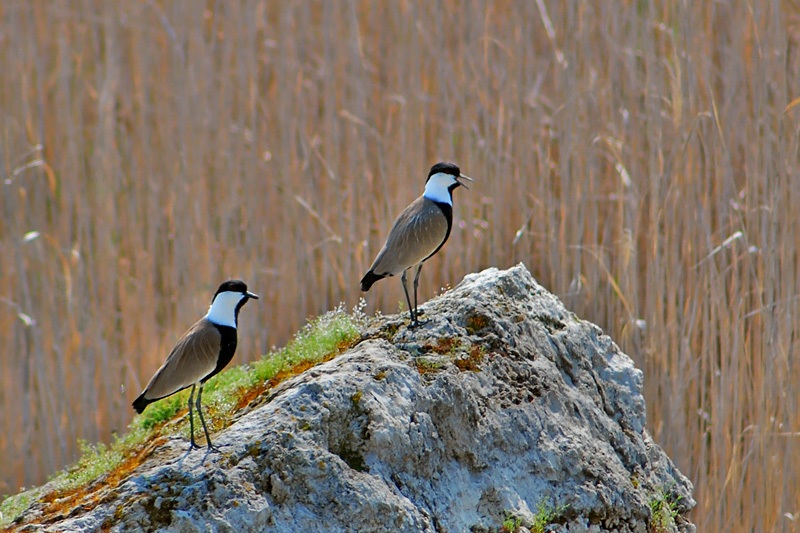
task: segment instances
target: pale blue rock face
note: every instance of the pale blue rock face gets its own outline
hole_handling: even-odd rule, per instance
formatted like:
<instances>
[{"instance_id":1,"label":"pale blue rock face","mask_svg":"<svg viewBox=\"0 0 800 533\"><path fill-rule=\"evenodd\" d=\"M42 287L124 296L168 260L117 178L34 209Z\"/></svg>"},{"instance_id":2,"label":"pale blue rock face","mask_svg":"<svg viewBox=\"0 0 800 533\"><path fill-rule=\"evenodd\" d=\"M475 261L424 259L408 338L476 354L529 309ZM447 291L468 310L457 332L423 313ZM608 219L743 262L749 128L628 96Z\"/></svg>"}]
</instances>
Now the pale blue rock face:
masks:
<instances>
[{"instance_id":1,"label":"pale blue rock face","mask_svg":"<svg viewBox=\"0 0 800 533\"><path fill-rule=\"evenodd\" d=\"M424 325L408 330L404 314L374 320L361 343L346 353L279 385L240 415L233 425L214 436L223 454L185 454L184 440L176 435L118 487L105 503L44 528L49 531L90 530L105 524L115 531L145 530L176 531L378 532L497 531L508 516L517 516L524 527L543 508L554 510L552 531L592 531L647 532L650 518L649 502L659 490L669 491L682 515L693 507L692 486L646 432L641 372L598 327L569 313L558 299L537 284L522 264L507 270L490 269L467 276L456 288L422 305ZM694 526L679 515L675 531L694 531Z\"/></svg>"}]
</instances>

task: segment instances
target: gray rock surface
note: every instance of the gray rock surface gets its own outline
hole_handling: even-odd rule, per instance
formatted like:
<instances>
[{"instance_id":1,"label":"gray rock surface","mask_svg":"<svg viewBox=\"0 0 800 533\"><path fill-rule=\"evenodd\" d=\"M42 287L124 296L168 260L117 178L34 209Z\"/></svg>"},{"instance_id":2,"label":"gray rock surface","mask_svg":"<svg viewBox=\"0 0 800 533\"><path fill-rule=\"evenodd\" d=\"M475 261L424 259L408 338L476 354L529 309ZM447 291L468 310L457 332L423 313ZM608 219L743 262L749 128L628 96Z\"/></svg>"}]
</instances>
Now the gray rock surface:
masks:
<instances>
[{"instance_id":1,"label":"gray rock surface","mask_svg":"<svg viewBox=\"0 0 800 533\"><path fill-rule=\"evenodd\" d=\"M537 516L548 515L546 531L594 531L645 532L653 530L650 504L661 495L674 502L678 522L658 531L694 531L683 515L693 507L692 486L646 432L641 372L598 327L566 311L559 300L536 283L522 264L507 270L490 269L468 276L454 289L422 305L427 323L410 331L403 316L379 317L372 322L362 341L346 353L281 384L241 413L232 425L214 436L224 453L186 452L188 444L180 437L169 438L138 470L101 496L92 509L78 509L56 524L22 526L27 530L68 531L92 530L133 531L423 532L499 531L506 519L517 516L521 532L531 527Z\"/></svg>"}]
</instances>

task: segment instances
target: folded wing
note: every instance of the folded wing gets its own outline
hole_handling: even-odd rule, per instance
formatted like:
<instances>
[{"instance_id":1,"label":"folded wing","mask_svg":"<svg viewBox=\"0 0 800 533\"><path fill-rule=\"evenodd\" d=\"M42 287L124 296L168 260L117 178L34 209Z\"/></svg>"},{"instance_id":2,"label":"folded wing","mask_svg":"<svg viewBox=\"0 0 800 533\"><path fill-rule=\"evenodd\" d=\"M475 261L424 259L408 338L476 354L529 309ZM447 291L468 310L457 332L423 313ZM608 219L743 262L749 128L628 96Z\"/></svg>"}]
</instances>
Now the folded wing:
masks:
<instances>
[{"instance_id":1,"label":"folded wing","mask_svg":"<svg viewBox=\"0 0 800 533\"><path fill-rule=\"evenodd\" d=\"M221 335L218 329L204 317L189 329L173 349L165 362L154 375L148 384L142 396L147 400L152 401L168 396L192 385L215 370L220 352Z\"/></svg>"},{"instance_id":2,"label":"folded wing","mask_svg":"<svg viewBox=\"0 0 800 533\"><path fill-rule=\"evenodd\" d=\"M369 271L381 277L388 276L393 276L401 273L408 268L420 263L429 257L439 249L449 235L449 222L441 207L428 198L420 197L407 207L397 218L384 246Z\"/></svg>"}]
</instances>

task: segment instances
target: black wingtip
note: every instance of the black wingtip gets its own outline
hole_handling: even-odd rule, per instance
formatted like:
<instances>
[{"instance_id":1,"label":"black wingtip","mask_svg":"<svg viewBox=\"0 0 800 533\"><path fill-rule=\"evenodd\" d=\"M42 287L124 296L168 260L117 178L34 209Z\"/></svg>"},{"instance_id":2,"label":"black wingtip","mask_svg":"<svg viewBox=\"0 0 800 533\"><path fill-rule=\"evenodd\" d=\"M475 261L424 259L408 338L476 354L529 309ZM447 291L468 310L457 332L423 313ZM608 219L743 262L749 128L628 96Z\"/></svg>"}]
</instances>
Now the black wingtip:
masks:
<instances>
[{"instance_id":1,"label":"black wingtip","mask_svg":"<svg viewBox=\"0 0 800 533\"><path fill-rule=\"evenodd\" d=\"M384 278L385 276L375 274L373 271L369 271L361 280L361 290L365 292L369 290L374 283L379 280Z\"/></svg>"},{"instance_id":2,"label":"black wingtip","mask_svg":"<svg viewBox=\"0 0 800 533\"><path fill-rule=\"evenodd\" d=\"M132 404L133 408L135 409L137 413L141 414L144 410L152 401L145 398L143 392Z\"/></svg>"}]
</instances>

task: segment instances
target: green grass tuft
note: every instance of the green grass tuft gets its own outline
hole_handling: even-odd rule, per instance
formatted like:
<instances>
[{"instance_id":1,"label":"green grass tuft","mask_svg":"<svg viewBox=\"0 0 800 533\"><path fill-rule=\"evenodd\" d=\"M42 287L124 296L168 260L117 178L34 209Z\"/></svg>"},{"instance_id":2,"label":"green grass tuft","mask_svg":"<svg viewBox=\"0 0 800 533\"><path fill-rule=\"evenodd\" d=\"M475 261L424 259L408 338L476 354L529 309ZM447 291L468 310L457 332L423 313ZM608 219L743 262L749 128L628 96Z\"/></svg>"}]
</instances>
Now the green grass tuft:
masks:
<instances>
[{"instance_id":1,"label":"green grass tuft","mask_svg":"<svg viewBox=\"0 0 800 533\"><path fill-rule=\"evenodd\" d=\"M59 490L69 490L85 484L112 470L120 464L124 458L124 450L128 444L118 440L110 445L106 445L102 443L94 444L81 440L79 444L81 452L81 457L75 464L58 474L53 480Z\"/></svg>"},{"instance_id":2,"label":"green grass tuft","mask_svg":"<svg viewBox=\"0 0 800 533\"><path fill-rule=\"evenodd\" d=\"M532 516L528 514L521 515L516 512L507 510L505 512L505 518L500 529L501 533L517 533L524 525L532 533L544 533L546 527L559 519L568 508L568 505L550 506L541 501L537 507L536 513Z\"/></svg>"},{"instance_id":3,"label":"green grass tuft","mask_svg":"<svg viewBox=\"0 0 800 533\"><path fill-rule=\"evenodd\" d=\"M313 362L320 361L330 354L338 352L342 346L353 342L360 337L359 324L364 320L357 308L352 315L348 315L341 306L336 309L319 317L304 327L286 347L273 353L271 357L263 359L253 364L253 378L257 381L265 381L270 379L280 372L304 361Z\"/></svg>"},{"instance_id":4,"label":"green grass tuft","mask_svg":"<svg viewBox=\"0 0 800 533\"><path fill-rule=\"evenodd\" d=\"M504 520L500 531L503 533L517 533L521 527L523 523L522 518L517 516L512 513L508 513Z\"/></svg>"},{"instance_id":5,"label":"green grass tuft","mask_svg":"<svg viewBox=\"0 0 800 533\"><path fill-rule=\"evenodd\" d=\"M25 490L15 495L5 498L0 505L0 527L6 527L34 501L42 494L42 490L38 488Z\"/></svg>"},{"instance_id":6,"label":"green grass tuft","mask_svg":"<svg viewBox=\"0 0 800 533\"><path fill-rule=\"evenodd\" d=\"M179 393L151 404L143 414L139 416L138 421L142 428L149 430L169 420L173 419L180 409L187 405L189 391L183 391Z\"/></svg>"},{"instance_id":7,"label":"green grass tuft","mask_svg":"<svg viewBox=\"0 0 800 533\"><path fill-rule=\"evenodd\" d=\"M114 441L108 445L101 443L91 444L81 440L79 444L81 451L81 456L78 461L52 478L56 490L67 491L83 486L105 474L112 471L120 465L131 450L146 441L153 433L149 427L145 427L142 420L135 419L129 426L129 432L121 437L116 437Z\"/></svg>"},{"instance_id":8,"label":"green grass tuft","mask_svg":"<svg viewBox=\"0 0 800 533\"><path fill-rule=\"evenodd\" d=\"M566 512L569 506L565 505L548 506L544 502L540 502L537 507L537 511L533 518L530 528L531 533L544 533L547 526L553 523Z\"/></svg>"},{"instance_id":9,"label":"green grass tuft","mask_svg":"<svg viewBox=\"0 0 800 533\"><path fill-rule=\"evenodd\" d=\"M669 492L660 488L649 501L649 505L651 512L650 530L654 533L667 533L675 529L675 520L679 513L678 502L681 500L679 495L676 500Z\"/></svg>"}]
</instances>

